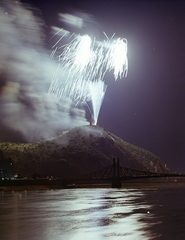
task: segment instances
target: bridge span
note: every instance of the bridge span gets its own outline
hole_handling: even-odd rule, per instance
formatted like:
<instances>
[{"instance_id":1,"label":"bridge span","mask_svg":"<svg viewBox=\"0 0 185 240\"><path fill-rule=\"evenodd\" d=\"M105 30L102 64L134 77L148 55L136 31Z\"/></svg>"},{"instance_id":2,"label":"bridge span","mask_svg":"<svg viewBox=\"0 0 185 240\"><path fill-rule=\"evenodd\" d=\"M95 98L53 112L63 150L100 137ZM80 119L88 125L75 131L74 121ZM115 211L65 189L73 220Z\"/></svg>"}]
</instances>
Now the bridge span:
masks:
<instances>
[{"instance_id":1,"label":"bridge span","mask_svg":"<svg viewBox=\"0 0 185 240\"><path fill-rule=\"evenodd\" d=\"M143 171L129 168L121 166L119 162L119 158L118 157L117 162L114 157L113 160L113 164L111 165L96 171L83 175L73 178L71 178L71 182L76 183L81 182L83 183L97 181L111 182L112 186L112 188L120 188L121 186L121 182L125 180L137 179L146 178L153 178L172 177L177 177L182 176L176 173L169 173L155 172Z\"/></svg>"}]
</instances>

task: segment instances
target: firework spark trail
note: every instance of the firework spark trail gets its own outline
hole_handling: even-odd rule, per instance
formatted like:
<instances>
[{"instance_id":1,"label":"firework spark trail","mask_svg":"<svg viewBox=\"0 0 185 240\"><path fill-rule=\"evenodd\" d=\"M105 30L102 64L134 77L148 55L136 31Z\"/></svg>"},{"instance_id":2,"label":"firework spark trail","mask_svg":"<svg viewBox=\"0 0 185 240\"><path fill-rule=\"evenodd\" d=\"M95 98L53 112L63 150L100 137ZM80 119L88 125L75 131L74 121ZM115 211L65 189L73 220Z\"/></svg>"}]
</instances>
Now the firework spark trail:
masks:
<instances>
[{"instance_id":1,"label":"firework spark trail","mask_svg":"<svg viewBox=\"0 0 185 240\"><path fill-rule=\"evenodd\" d=\"M103 100L107 87L107 85L105 85L103 81L100 80L95 82L90 82L90 92L93 109L93 113L94 123L96 126L98 119L98 117Z\"/></svg>"},{"instance_id":2,"label":"firework spark trail","mask_svg":"<svg viewBox=\"0 0 185 240\"><path fill-rule=\"evenodd\" d=\"M112 70L113 70L115 80L118 80L116 79L121 78L127 75L128 64L127 59L127 55L126 57L127 51L127 44L126 39L120 40L122 39L118 39L114 41L113 42L110 46L106 55L107 67L107 69Z\"/></svg>"},{"instance_id":3,"label":"firework spark trail","mask_svg":"<svg viewBox=\"0 0 185 240\"><path fill-rule=\"evenodd\" d=\"M59 67L54 74L49 91L49 93L54 93L58 99L65 97L69 97L77 105L84 102L92 101L93 112L95 124L97 123L99 113L106 90L106 86L104 83L105 73L112 71L115 79L126 77L128 68L127 53L127 43L126 39L122 39L118 38L117 40L108 39L102 42L94 41L87 35L82 36L73 34L76 37L67 44L63 46L57 47L60 41L57 41L57 44L54 45L55 49L52 54L52 56L56 54L57 50L62 48L64 50L58 56Z\"/></svg>"},{"instance_id":4,"label":"firework spark trail","mask_svg":"<svg viewBox=\"0 0 185 240\"><path fill-rule=\"evenodd\" d=\"M89 62L93 60L94 53L92 52L90 47L91 45L91 41L90 36L87 35L83 36L78 36L73 40L66 46L64 48L63 52L59 56L59 64L60 66L55 73L53 80L50 87L49 92L57 93L59 87L62 88L62 95L56 95L59 99L65 96L69 97L78 104L79 103L85 101L87 94L87 88L88 83L86 79L88 77L86 73ZM57 74L61 68L63 72L62 79L66 79L63 81L59 80ZM79 99L79 102L76 100Z\"/></svg>"}]
</instances>

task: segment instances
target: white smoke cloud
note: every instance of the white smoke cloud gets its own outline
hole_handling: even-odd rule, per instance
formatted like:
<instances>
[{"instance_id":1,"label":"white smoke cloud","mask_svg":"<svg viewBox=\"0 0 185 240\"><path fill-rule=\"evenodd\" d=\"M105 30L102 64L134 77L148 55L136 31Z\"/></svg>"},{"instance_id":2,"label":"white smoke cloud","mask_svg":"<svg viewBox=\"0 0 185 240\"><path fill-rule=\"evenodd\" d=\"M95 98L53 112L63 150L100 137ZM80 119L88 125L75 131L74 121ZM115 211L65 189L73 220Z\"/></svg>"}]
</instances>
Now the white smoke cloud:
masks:
<instances>
[{"instance_id":1,"label":"white smoke cloud","mask_svg":"<svg viewBox=\"0 0 185 240\"><path fill-rule=\"evenodd\" d=\"M38 17L38 12L25 5L18 2L8 1L0 1L0 88L0 112L1 116L0 123L0 141L16 139L16 135L27 141L38 141L55 135L61 131L76 126L87 124L84 111L73 107L72 102L68 99L56 104L56 100L54 96L46 94L53 74L57 67L57 63L49 57L49 55L43 46L44 40L43 28L44 24L42 20Z\"/></svg>"},{"instance_id":2,"label":"white smoke cloud","mask_svg":"<svg viewBox=\"0 0 185 240\"><path fill-rule=\"evenodd\" d=\"M82 28L83 24L83 19L79 17L72 14L66 13L59 13L58 15L61 21L68 24L69 25L71 25L78 28Z\"/></svg>"}]
</instances>

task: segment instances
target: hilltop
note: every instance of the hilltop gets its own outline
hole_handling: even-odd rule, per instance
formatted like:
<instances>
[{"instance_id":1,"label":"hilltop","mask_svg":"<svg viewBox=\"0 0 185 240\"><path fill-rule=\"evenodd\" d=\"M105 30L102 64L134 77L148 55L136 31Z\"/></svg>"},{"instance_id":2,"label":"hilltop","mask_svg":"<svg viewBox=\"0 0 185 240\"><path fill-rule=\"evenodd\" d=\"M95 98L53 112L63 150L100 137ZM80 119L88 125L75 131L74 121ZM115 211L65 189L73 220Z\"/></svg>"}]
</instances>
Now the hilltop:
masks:
<instances>
[{"instance_id":1,"label":"hilltop","mask_svg":"<svg viewBox=\"0 0 185 240\"><path fill-rule=\"evenodd\" d=\"M77 127L58 136L36 143L0 143L0 150L2 150L7 157L11 157L14 165L14 170L24 176L30 177L35 176L42 177L51 176L60 178L65 177L74 176L94 171L108 166L112 164L113 157L119 157L121 165L126 167L153 172L169 172L165 165L159 157L148 151L128 143L101 127L89 125L90 126L85 126Z\"/></svg>"}]
</instances>

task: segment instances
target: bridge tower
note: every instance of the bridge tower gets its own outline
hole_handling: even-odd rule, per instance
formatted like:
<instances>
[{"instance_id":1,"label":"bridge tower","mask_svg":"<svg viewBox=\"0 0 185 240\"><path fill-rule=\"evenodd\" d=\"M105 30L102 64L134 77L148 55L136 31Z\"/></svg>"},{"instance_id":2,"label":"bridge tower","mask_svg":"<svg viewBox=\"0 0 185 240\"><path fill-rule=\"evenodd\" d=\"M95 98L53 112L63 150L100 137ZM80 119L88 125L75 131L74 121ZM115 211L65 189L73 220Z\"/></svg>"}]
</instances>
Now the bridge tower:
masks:
<instances>
[{"instance_id":1,"label":"bridge tower","mask_svg":"<svg viewBox=\"0 0 185 240\"><path fill-rule=\"evenodd\" d=\"M112 184L112 188L121 188L121 181L120 176L120 172L119 157L117 160L117 164L114 157L113 159L113 169Z\"/></svg>"}]
</instances>

